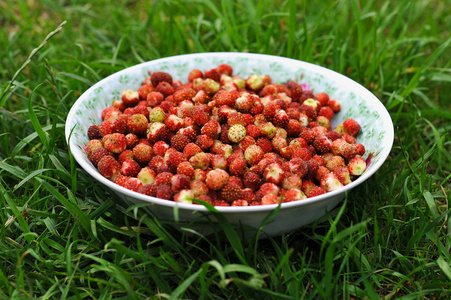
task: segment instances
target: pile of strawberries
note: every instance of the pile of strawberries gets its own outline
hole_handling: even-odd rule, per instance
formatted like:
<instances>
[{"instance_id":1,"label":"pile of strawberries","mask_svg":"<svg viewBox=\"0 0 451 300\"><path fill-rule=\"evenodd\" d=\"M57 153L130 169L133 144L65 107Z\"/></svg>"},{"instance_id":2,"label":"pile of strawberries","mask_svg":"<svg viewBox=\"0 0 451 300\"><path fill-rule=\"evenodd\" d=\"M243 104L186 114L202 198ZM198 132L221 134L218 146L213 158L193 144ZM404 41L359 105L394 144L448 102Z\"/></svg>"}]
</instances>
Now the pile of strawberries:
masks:
<instances>
[{"instance_id":1,"label":"pile of strawberries","mask_svg":"<svg viewBox=\"0 0 451 300\"><path fill-rule=\"evenodd\" d=\"M348 119L333 129L329 120L342 108L337 100L330 99L326 93L314 93L293 80L283 84L272 83L271 76L252 75L245 79L234 75L231 65L221 64L216 68L203 72L195 68L188 74L188 84L173 80L170 74L163 72L151 72L137 91L127 90L123 91L121 100L112 100L112 105L101 112L102 124L90 126L87 133L90 139L85 148L88 158L104 177L128 189L147 195L183 203L193 203L193 199L199 199L217 206L241 206L274 204L299 200L320 195L348 184L366 170L366 162L362 157L365 152L364 146L356 142L355 136L360 132L360 125L352 119Z\"/></svg>"}]
</instances>

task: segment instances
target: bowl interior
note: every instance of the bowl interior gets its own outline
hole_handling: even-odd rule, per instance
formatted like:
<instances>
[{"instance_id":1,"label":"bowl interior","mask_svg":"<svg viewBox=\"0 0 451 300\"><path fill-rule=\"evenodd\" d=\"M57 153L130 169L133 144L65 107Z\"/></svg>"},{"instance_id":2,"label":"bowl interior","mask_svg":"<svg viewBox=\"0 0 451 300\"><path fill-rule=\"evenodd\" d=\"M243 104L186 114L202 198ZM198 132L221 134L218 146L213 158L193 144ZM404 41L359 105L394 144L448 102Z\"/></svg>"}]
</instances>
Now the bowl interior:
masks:
<instances>
[{"instance_id":1,"label":"bowl interior","mask_svg":"<svg viewBox=\"0 0 451 300\"><path fill-rule=\"evenodd\" d=\"M111 105L112 101L121 98L121 94L124 89L138 89L148 72L163 71L170 73L176 81L187 82L188 73L193 69L199 69L205 71L216 67L222 63L229 63L233 68L234 74L245 78L251 74L270 75L274 83L284 83L290 80L308 84L314 93L324 92L329 94L330 98L338 100L341 104L341 112L336 113L332 121L332 127L336 126L348 118L354 118L361 126L361 132L357 137L358 142L364 145L366 149L365 157L370 164L364 174L356 180L338 191L343 192L361 183L373 174L380 167L387 157L391 149L394 135L392 121L387 111L383 105L373 94L356 82L340 74L322 67L301 61L280 57L267 55L238 53L201 53L176 56L147 62L125 69L106 78L89 88L75 103L71 109L66 121L66 137L76 161L90 174L96 179L113 189L139 198L145 201L156 201L160 204L167 205L175 205L172 201L162 200L138 194L114 184L99 174L97 170L88 160L83 149L89 140L86 133L89 127L94 124L101 124L101 111ZM331 193L301 201L283 204L282 206L300 205L304 202L313 201L324 199ZM183 204L182 207L198 209L198 205ZM223 210L232 209L251 209L234 207L232 208L218 208Z\"/></svg>"}]
</instances>

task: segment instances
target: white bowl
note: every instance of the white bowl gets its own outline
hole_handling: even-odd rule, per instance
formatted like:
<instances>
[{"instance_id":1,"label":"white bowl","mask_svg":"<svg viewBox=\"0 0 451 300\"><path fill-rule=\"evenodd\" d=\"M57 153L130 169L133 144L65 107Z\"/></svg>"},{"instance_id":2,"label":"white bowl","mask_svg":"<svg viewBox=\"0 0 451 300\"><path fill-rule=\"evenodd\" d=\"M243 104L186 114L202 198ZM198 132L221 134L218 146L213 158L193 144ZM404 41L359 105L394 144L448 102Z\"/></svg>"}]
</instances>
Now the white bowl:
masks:
<instances>
[{"instance_id":1,"label":"white bowl","mask_svg":"<svg viewBox=\"0 0 451 300\"><path fill-rule=\"evenodd\" d=\"M66 138L73 155L81 167L99 182L112 190L128 204L147 203L146 209L159 219L172 220L176 217L181 227L189 224L199 230L198 222L206 217L215 222L215 217L202 205L177 203L140 194L117 185L102 176L86 157L83 147L89 140L86 133L90 125L101 123L101 111L111 105L113 99L119 99L124 89L138 89L149 71L164 71L170 73L175 80L186 82L189 71L195 68L203 71L212 69L223 63L231 64L235 74L245 78L251 74L270 75L274 83L283 83L289 80L294 80L300 83L308 83L315 93L324 92L341 103L342 112L336 113L332 121L332 127L336 126L348 118L353 118L360 124L362 129L357 138L366 148L365 157L370 163L363 175L348 185L329 193L303 200L281 204L278 214L262 230L271 237L291 231L313 222L335 207L344 198L346 193L372 176L382 165L391 151L394 137L393 123L385 107L371 92L356 82L340 74L320 66L292 59L267 55L243 53L199 53L165 58L147 62L128 68L111 75L92 86L75 102L68 115L65 128ZM249 228L258 228L266 217L275 209L278 205L264 205L262 206L234 207L216 207L232 224Z\"/></svg>"}]
</instances>

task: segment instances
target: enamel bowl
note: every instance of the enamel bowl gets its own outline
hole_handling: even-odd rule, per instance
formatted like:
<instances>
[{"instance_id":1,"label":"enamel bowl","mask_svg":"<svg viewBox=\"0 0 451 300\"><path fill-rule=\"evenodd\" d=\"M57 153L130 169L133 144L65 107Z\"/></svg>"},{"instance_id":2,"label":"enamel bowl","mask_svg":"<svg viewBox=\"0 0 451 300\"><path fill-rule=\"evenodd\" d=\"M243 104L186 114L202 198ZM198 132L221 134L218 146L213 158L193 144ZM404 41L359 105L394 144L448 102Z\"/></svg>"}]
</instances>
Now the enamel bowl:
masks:
<instances>
[{"instance_id":1,"label":"enamel bowl","mask_svg":"<svg viewBox=\"0 0 451 300\"><path fill-rule=\"evenodd\" d=\"M369 178L382 166L391 150L394 137L393 123L385 107L371 92L356 82L340 74L320 66L292 59L267 55L243 53L198 53L154 60L130 67L109 76L94 85L78 98L71 109L66 120L65 134L71 152L80 166L96 180L113 191L128 205L146 203L145 208L156 218L170 222L178 228L188 228L201 231L205 233L211 232L218 219L217 212L213 213L203 205L178 203L143 195L121 187L103 177L89 161L83 148L89 140L86 133L90 125L101 123L101 111L111 105L113 99L120 99L122 91L126 89L137 90L149 71L162 71L170 73L175 80L186 82L191 69L209 70L223 63L231 64L235 75L245 78L253 74L270 75L274 83L283 83L292 80L309 85L314 93L324 92L341 103L341 111L332 118L332 127L336 126L348 118L354 118L361 126L361 131L357 137L358 142L364 144L366 151L365 158L369 164L364 174L351 183L337 190L312 198L281 204L276 215L264 223L263 232L270 236L276 236L296 229L313 222L338 205L349 191ZM238 226L248 236L261 226L266 217L276 209L279 205L265 205L242 207L215 207L231 224Z\"/></svg>"}]
</instances>

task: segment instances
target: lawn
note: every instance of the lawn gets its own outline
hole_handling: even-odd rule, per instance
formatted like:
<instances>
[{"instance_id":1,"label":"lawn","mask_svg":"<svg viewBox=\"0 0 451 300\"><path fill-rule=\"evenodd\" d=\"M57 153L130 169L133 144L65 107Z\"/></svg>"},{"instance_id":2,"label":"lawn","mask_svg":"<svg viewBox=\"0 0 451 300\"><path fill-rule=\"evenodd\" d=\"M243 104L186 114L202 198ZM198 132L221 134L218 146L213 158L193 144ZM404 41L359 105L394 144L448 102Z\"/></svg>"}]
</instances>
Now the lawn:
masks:
<instances>
[{"instance_id":1,"label":"lawn","mask_svg":"<svg viewBox=\"0 0 451 300\"><path fill-rule=\"evenodd\" d=\"M0 178L0 299L40 298L45 299L336 299L448 299L451 295L451 207L449 203L451 183L451 45L451 1L296 1L292 0L230 1L197 0L133 1L52 1L0 0ZM72 105L85 90L106 76L138 63L179 54L221 51L261 53L298 59L326 67L349 77L363 85L378 97L390 113L395 127L394 146L385 164L372 178L350 192L344 201L326 217L308 226L281 236L260 240L241 240L233 230L206 237L202 235L189 236L173 230L138 207L123 207L112 192L97 184L75 162L68 150L64 134L65 119Z\"/></svg>"}]
</instances>

